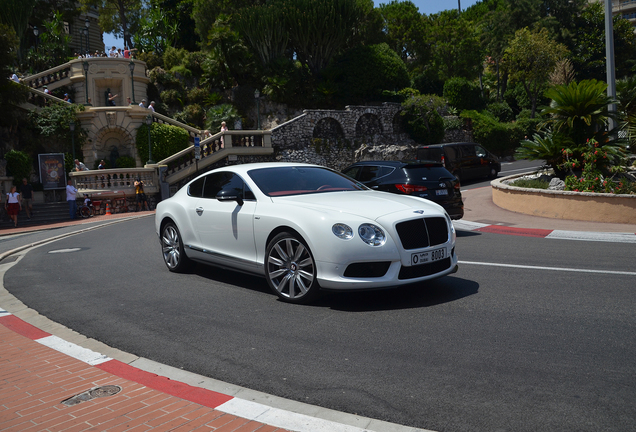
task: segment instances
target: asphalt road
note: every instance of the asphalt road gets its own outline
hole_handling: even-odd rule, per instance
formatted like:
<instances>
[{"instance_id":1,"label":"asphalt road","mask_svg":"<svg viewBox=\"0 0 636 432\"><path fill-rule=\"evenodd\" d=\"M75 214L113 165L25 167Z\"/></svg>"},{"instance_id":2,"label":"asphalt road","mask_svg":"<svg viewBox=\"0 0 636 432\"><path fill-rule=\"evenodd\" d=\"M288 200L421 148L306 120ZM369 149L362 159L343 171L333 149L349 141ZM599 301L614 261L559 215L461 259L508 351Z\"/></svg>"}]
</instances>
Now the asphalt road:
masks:
<instances>
[{"instance_id":1,"label":"asphalt road","mask_svg":"<svg viewBox=\"0 0 636 432\"><path fill-rule=\"evenodd\" d=\"M439 431L633 431L636 421L636 343L634 244L554 240L460 231L457 248L461 263L459 273L423 285L386 291L326 295L314 306L295 306L278 301L263 279L203 266L186 275L169 274L162 261L152 218L143 218L84 233L32 250L5 275L4 286L27 305L55 321L116 348L169 365L278 396L387 421Z\"/></svg>"}]
</instances>

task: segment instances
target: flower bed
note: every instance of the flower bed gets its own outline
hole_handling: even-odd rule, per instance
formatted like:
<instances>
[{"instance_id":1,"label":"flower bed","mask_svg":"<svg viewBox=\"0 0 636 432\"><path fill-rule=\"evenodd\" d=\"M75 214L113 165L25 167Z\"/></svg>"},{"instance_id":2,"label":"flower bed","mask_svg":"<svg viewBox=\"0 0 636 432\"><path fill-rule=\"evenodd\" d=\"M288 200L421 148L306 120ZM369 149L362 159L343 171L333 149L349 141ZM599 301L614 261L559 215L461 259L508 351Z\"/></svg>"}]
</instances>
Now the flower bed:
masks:
<instances>
[{"instance_id":1,"label":"flower bed","mask_svg":"<svg viewBox=\"0 0 636 432\"><path fill-rule=\"evenodd\" d=\"M502 183L527 175L528 174L519 174L491 181L493 202L498 206L504 209L529 215L561 219L614 223L636 224L636 195L628 195L565 191L522 188Z\"/></svg>"}]
</instances>

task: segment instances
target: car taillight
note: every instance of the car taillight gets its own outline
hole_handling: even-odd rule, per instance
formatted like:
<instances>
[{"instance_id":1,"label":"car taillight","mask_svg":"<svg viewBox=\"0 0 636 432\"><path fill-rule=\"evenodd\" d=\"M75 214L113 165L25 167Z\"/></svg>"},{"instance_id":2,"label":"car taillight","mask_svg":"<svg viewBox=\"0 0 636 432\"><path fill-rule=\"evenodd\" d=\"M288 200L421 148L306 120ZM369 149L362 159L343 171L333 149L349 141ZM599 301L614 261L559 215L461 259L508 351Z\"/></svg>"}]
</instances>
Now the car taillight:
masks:
<instances>
[{"instance_id":1,"label":"car taillight","mask_svg":"<svg viewBox=\"0 0 636 432\"><path fill-rule=\"evenodd\" d=\"M460 181L458 180L455 182L454 189L459 190L460 190Z\"/></svg>"},{"instance_id":2,"label":"car taillight","mask_svg":"<svg viewBox=\"0 0 636 432\"><path fill-rule=\"evenodd\" d=\"M445 167L445 157L443 154L441 157L441 162L444 167Z\"/></svg>"},{"instance_id":3,"label":"car taillight","mask_svg":"<svg viewBox=\"0 0 636 432\"><path fill-rule=\"evenodd\" d=\"M404 193L409 194L416 192L420 192L427 191L427 187L407 184L397 184L395 185L397 189Z\"/></svg>"}]
</instances>

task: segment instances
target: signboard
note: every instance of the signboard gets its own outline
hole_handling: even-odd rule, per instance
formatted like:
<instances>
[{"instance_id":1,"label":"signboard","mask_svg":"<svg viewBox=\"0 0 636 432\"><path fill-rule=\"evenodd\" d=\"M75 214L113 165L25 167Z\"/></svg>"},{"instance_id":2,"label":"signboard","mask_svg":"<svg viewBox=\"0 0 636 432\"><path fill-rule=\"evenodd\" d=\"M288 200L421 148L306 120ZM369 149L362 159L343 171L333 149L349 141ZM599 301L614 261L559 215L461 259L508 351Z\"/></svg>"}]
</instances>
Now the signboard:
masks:
<instances>
[{"instance_id":1,"label":"signboard","mask_svg":"<svg viewBox=\"0 0 636 432\"><path fill-rule=\"evenodd\" d=\"M38 154L38 161L40 180L43 186L44 190L65 189L66 185L66 175L64 165L64 153L55 153L53 154Z\"/></svg>"},{"instance_id":2,"label":"signboard","mask_svg":"<svg viewBox=\"0 0 636 432\"><path fill-rule=\"evenodd\" d=\"M195 158L196 160L200 160L201 159L200 154L200 137L194 137L194 142Z\"/></svg>"}]
</instances>

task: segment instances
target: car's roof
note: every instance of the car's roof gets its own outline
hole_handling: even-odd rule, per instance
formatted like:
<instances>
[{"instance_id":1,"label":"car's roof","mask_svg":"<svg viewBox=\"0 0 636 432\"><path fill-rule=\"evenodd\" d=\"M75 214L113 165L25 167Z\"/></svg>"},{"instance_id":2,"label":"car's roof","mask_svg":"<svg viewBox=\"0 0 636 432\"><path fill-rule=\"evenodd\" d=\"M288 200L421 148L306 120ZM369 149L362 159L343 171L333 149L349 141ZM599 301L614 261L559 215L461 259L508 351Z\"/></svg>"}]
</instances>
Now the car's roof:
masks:
<instances>
[{"instance_id":1,"label":"car's roof","mask_svg":"<svg viewBox=\"0 0 636 432\"><path fill-rule=\"evenodd\" d=\"M410 165L424 165L437 166L441 167L444 165L442 163L437 161L421 160L409 160L401 161L383 160L378 161L363 161L357 162L351 165L352 166L378 165L398 167L402 167Z\"/></svg>"},{"instance_id":2,"label":"car's roof","mask_svg":"<svg viewBox=\"0 0 636 432\"><path fill-rule=\"evenodd\" d=\"M418 147L419 148L440 148L445 146L464 145L480 145L479 143L471 142L454 142L452 143L444 143L427 145Z\"/></svg>"}]
</instances>

